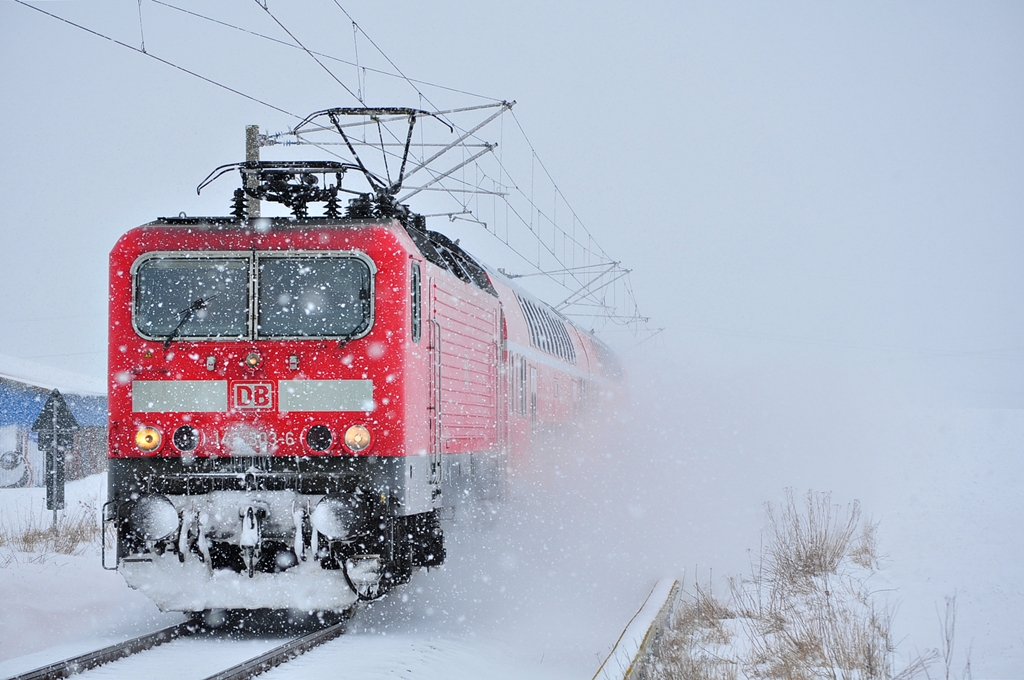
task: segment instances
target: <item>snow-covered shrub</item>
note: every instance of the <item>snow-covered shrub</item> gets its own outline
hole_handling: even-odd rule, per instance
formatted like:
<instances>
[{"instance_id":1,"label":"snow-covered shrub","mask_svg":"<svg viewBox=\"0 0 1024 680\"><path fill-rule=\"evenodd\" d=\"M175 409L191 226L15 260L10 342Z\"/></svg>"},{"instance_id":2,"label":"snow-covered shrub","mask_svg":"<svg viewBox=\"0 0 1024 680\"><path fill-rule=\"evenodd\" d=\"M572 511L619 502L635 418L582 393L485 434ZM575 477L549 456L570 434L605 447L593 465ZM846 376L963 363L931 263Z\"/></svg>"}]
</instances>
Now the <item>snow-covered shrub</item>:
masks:
<instances>
[{"instance_id":1,"label":"snow-covered shrub","mask_svg":"<svg viewBox=\"0 0 1024 680\"><path fill-rule=\"evenodd\" d=\"M651 658L644 661L637 678L683 678L699 680L759 680L779 677L788 680L906 680L925 672L933 657L921 657L899 672L894 669L895 647L890 631L892 610L873 594L867 583L878 564L877 524L867 522L856 537L861 511L857 502L844 508L832 504L830 494L807 493L800 505L790 490L782 507L766 506L767 522L762 551L748 576L730 579L730 603L721 603L698 587L678 605Z\"/></svg>"},{"instance_id":2,"label":"snow-covered shrub","mask_svg":"<svg viewBox=\"0 0 1024 680\"><path fill-rule=\"evenodd\" d=\"M807 492L803 509L798 507L791 489L786 489L786 503L777 509L771 503L765 504L768 521L765 551L762 560L769 579L775 584L799 587L808 584L807 580L837 573L841 562L848 552L860 518L859 502L855 501L844 511L831 503L831 494Z\"/></svg>"}]
</instances>

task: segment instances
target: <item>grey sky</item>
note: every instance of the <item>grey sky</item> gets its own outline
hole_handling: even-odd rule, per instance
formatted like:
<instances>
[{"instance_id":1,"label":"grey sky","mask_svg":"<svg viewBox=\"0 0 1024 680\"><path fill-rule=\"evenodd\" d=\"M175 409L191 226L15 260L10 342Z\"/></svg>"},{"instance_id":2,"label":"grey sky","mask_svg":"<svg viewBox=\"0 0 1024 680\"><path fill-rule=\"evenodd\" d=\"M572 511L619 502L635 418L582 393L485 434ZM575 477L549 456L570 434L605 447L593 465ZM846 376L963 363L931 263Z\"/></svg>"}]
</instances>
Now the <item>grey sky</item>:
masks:
<instances>
[{"instance_id":1,"label":"grey sky","mask_svg":"<svg viewBox=\"0 0 1024 680\"><path fill-rule=\"evenodd\" d=\"M683 364L724 372L799 362L902 375L917 388L942 389L985 403L1024 404L1024 323L1022 99L1024 95L1024 9L1017 3L772 3L464 3L343 3L356 20L409 76L517 102L516 113L571 204L608 251L631 268L639 303L665 332L660 345ZM240 159L244 124L284 130L293 120L10 2L0 2L0 123L4 132L0 206L0 352L94 374L104 371L106 255L119 234L160 214L223 214L232 188L229 182L196 197L194 187L216 165ZM298 113L354 102L317 64L237 33L202 25L153 2L142 2L146 49ZM46 2L40 6L139 46L138 3ZM309 3L290 27L319 48L347 57L352 51L352 27L332 2ZM203 9L266 33L286 38L255 3L236 2ZM365 91L374 104L420 105L411 94L370 76ZM338 72L354 88L354 69Z\"/></svg>"}]
</instances>

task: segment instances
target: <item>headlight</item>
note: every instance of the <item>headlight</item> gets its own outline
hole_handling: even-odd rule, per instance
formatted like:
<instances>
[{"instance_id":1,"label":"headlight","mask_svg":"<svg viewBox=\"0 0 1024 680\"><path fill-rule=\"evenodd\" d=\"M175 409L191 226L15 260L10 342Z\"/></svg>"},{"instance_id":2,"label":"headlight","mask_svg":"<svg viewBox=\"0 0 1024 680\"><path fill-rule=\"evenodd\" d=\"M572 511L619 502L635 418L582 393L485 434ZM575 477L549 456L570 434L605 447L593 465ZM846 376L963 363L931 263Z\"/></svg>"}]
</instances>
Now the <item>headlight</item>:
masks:
<instances>
[{"instance_id":1,"label":"headlight","mask_svg":"<svg viewBox=\"0 0 1024 680\"><path fill-rule=\"evenodd\" d=\"M138 500L131 512L131 524L138 535L149 541L156 541L164 539L172 535L179 528L179 517L177 511L169 499L162 495L145 495Z\"/></svg>"},{"instance_id":2,"label":"headlight","mask_svg":"<svg viewBox=\"0 0 1024 680\"><path fill-rule=\"evenodd\" d=\"M371 442L371 438L370 431L364 425L353 425L346 430L344 437L345 445L354 452L358 452L367 448Z\"/></svg>"},{"instance_id":3,"label":"headlight","mask_svg":"<svg viewBox=\"0 0 1024 680\"><path fill-rule=\"evenodd\" d=\"M160 448L162 441L162 436L159 430L150 426L140 426L135 436L135 442L138 448L144 452L153 452Z\"/></svg>"}]
</instances>

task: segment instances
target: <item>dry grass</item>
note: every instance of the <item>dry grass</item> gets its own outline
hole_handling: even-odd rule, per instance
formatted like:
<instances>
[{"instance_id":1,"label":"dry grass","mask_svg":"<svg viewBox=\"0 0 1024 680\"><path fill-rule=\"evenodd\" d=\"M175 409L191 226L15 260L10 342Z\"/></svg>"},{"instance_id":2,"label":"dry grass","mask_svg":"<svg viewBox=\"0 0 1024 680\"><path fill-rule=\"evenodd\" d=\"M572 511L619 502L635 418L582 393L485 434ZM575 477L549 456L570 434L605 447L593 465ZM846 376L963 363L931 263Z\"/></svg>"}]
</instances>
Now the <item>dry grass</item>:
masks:
<instances>
[{"instance_id":1,"label":"dry grass","mask_svg":"<svg viewBox=\"0 0 1024 680\"><path fill-rule=\"evenodd\" d=\"M678 605L651 658L644 663L642 677L705 680L763 680L778 678L789 680L908 680L927 673L937 654L920 656L899 672L894 669L895 647L890 630L892 610L875 599L866 582L878 565L877 523L860 524L860 506L856 502L844 507L832 504L830 494L807 493L800 503L789 490L781 507L766 506L767 521L762 551L747 577L730 579L730 604L720 603L699 588Z\"/></svg>"},{"instance_id":2,"label":"dry grass","mask_svg":"<svg viewBox=\"0 0 1024 680\"><path fill-rule=\"evenodd\" d=\"M828 591L823 588L807 592L801 592L790 601L782 600L786 608L773 610L767 621L747 617L740 620L750 650L743 660L744 674L751 678L781 678L807 680L818 678L892 678L891 657L895 650L889 633L891 616L887 609L877 610L859 599L860 593Z\"/></svg>"},{"instance_id":3,"label":"dry grass","mask_svg":"<svg viewBox=\"0 0 1024 680\"><path fill-rule=\"evenodd\" d=\"M809 578L835 574L849 549L860 518L860 504L855 501L843 512L841 508L832 504L830 494L806 493L803 510L798 507L791 489L786 489L786 503L778 510L770 504L765 505L768 522L764 561L772 579L778 583L797 584Z\"/></svg>"},{"instance_id":4,"label":"dry grass","mask_svg":"<svg viewBox=\"0 0 1024 680\"><path fill-rule=\"evenodd\" d=\"M957 607L956 600L956 594L945 597L945 616L940 618L941 628L941 652L935 651L936 658L942 658L944 673L944 680L971 680L972 676L971 663L971 652L969 648L966 654L966 663L958 679L953 669Z\"/></svg>"},{"instance_id":5,"label":"dry grass","mask_svg":"<svg viewBox=\"0 0 1024 680\"><path fill-rule=\"evenodd\" d=\"M695 585L695 594L683 600L683 604L674 614L675 620L683 627L700 632L703 642L710 644L728 644L731 640L732 636L723 624L723 621L734 619L737 615L713 596L703 590L700 586Z\"/></svg>"},{"instance_id":6,"label":"dry grass","mask_svg":"<svg viewBox=\"0 0 1024 680\"><path fill-rule=\"evenodd\" d=\"M781 678L804 680L819 678L891 678L894 647L890 633L891 611L873 602L865 586L866 575L857 573L857 567L871 569L877 562L877 541L875 524L867 523L855 541L861 513L857 501L843 508L832 504L830 494L806 493L801 507L789 489L782 507L766 506L768 522L765 548L760 563L749 579L732 580L732 594L746 615L741 621L750 650L743 661L745 675L751 678Z\"/></svg>"},{"instance_id":7,"label":"dry grass","mask_svg":"<svg viewBox=\"0 0 1024 680\"><path fill-rule=\"evenodd\" d=\"M865 522L861 533L851 546L848 555L849 559L855 564L871 571L876 571L880 567L879 560L877 531L878 527L878 522Z\"/></svg>"},{"instance_id":8,"label":"dry grass","mask_svg":"<svg viewBox=\"0 0 1024 680\"><path fill-rule=\"evenodd\" d=\"M74 555L83 553L99 539L99 526L95 505L80 502L77 506L58 513L57 524L53 525L52 516L49 512L31 512L15 517L0 517L0 546L19 553L56 554ZM9 565L14 559L13 554L9 554L6 560L0 560L0 567Z\"/></svg>"},{"instance_id":9,"label":"dry grass","mask_svg":"<svg viewBox=\"0 0 1024 680\"><path fill-rule=\"evenodd\" d=\"M724 654L734 637L726 623L735 617L735 613L711 595L696 586L693 594L686 594L676 607L650 657L642 660L631 677L646 680L658 678L685 678L689 680L737 680L739 664Z\"/></svg>"}]
</instances>

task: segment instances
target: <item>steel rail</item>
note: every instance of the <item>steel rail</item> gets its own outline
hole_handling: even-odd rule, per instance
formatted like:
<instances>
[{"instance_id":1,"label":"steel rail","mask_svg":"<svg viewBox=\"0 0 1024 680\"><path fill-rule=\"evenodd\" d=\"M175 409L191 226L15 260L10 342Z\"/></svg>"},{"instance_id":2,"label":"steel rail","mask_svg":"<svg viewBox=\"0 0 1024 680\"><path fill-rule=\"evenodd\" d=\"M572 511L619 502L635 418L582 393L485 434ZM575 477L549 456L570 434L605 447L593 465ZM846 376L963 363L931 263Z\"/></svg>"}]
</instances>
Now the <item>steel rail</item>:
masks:
<instances>
[{"instance_id":1,"label":"steel rail","mask_svg":"<svg viewBox=\"0 0 1024 680\"><path fill-rule=\"evenodd\" d=\"M333 625L287 642L269 651L209 677L204 680L247 680L293 659L308 651L337 637L344 633L347 625L347 621L342 621Z\"/></svg>"},{"instance_id":2,"label":"steel rail","mask_svg":"<svg viewBox=\"0 0 1024 680\"><path fill-rule=\"evenodd\" d=\"M169 641L191 634L201 627L193 623L184 623L115 644L98 650L73 657L9 678L8 680L41 680L62 679L152 648Z\"/></svg>"}]
</instances>

